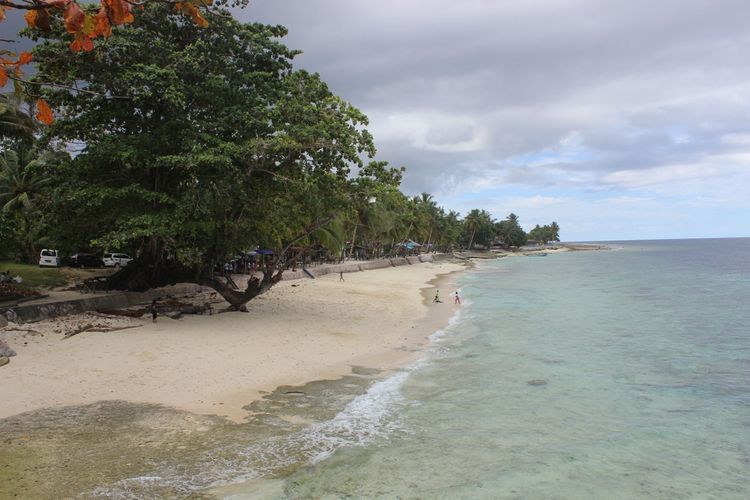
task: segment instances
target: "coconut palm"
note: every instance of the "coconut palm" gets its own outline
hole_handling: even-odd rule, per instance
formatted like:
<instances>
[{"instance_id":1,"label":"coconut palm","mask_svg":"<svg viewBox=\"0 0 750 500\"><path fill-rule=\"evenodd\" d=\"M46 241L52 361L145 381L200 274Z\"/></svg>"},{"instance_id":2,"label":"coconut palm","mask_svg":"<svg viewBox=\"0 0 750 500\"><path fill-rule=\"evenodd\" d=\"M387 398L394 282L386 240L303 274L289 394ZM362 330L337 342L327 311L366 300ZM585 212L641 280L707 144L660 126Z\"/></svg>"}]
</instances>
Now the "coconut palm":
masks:
<instances>
[{"instance_id":1,"label":"coconut palm","mask_svg":"<svg viewBox=\"0 0 750 500\"><path fill-rule=\"evenodd\" d=\"M35 202L50 184L50 178L43 173L41 168L46 162L54 160L57 154L46 152L38 156L35 150L28 150L20 147L15 150L7 150L0 154L0 209L15 221L16 231L16 242L26 255L29 262L33 262L38 255L37 250L46 238L44 229L39 212L35 210Z\"/></svg>"},{"instance_id":2,"label":"coconut palm","mask_svg":"<svg viewBox=\"0 0 750 500\"><path fill-rule=\"evenodd\" d=\"M16 139L29 142L33 140L33 136L36 126L34 120L20 109L20 103L16 97L0 94L0 138L7 139Z\"/></svg>"},{"instance_id":3,"label":"coconut palm","mask_svg":"<svg viewBox=\"0 0 750 500\"><path fill-rule=\"evenodd\" d=\"M7 150L0 155L0 203L4 211L8 212L27 211L31 208L34 198L43 191L45 187L49 185L50 178L40 173L38 168L50 159L48 153L35 158L35 151L31 150L27 153L21 149L17 150Z\"/></svg>"}]
</instances>

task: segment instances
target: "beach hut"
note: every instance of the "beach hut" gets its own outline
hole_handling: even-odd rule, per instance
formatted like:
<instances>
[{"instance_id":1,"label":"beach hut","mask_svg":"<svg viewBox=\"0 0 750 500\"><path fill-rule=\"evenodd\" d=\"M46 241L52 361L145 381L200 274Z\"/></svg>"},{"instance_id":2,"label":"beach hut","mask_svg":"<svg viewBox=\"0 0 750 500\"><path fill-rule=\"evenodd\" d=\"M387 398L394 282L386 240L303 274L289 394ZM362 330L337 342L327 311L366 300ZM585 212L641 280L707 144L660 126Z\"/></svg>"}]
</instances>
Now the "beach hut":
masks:
<instances>
[{"instance_id":1,"label":"beach hut","mask_svg":"<svg viewBox=\"0 0 750 500\"><path fill-rule=\"evenodd\" d=\"M394 246L396 248L396 252L400 254L408 255L412 254L419 253L419 249L423 246L418 243L411 240L406 240L399 243Z\"/></svg>"}]
</instances>

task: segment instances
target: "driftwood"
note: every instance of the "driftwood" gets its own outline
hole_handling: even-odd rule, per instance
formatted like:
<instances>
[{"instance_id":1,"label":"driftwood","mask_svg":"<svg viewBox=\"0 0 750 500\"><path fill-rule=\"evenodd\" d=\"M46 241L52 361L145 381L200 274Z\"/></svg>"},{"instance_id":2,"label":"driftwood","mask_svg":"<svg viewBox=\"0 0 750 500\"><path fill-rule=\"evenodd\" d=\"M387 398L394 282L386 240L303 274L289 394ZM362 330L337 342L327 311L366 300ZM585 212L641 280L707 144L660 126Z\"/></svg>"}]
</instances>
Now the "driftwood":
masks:
<instances>
[{"instance_id":1,"label":"driftwood","mask_svg":"<svg viewBox=\"0 0 750 500\"><path fill-rule=\"evenodd\" d=\"M125 325L127 326L111 327L97 327L86 330L92 332L109 332L122 330L141 327L143 325Z\"/></svg>"},{"instance_id":2,"label":"driftwood","mask_svg":"<svg viewBox=\"0 0 750 500\"><path fill-rule=\"evenodd\" d=\"M13 327L7 327L6 326L5 331L22 332L27 332L36 335L40 334L41 333L37 331L32 329Z\"/></svg>"},{"instance_id":3,"label":"driftwood","mask_svg":"<svg viewBox=\"0 0 750 500\"><path fill-rule=\"evenodd\" d=\"M91 324L87 324L77 329L69 332L64 335L63 340L64 340L83 332L109 332L122 330L139 327L143 325L139 325L111 326L113 327L98 325Z\"/></svg>"},{"instance_id":4,"label":"driftwood","mask_svg":"<svg viewBox=\"0 0 750 500\"><path fill-rule=\"evenodd\" d=\"M63 340L70 338L78 334L91 329L93 325L89 323L75 330L70 331L64 334Z\"/></svg>"}]
</instances>

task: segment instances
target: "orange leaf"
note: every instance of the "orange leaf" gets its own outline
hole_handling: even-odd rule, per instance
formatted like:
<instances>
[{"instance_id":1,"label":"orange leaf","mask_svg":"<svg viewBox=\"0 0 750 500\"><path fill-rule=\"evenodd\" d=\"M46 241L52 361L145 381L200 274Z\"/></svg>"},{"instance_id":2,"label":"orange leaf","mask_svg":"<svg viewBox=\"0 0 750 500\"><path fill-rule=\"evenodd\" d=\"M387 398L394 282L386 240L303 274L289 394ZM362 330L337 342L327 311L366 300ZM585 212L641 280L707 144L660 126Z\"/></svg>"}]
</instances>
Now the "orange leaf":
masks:
<instances>
[{"instance_id":1,"label":"orange leaf","mask_svg":"<svg viewBox=\"0 0 750 500\"><path fill-rule=\"evenodd\" d=\"M27 25L31 28L36 27L37 23L37 18L40 11L41 10L29 10L24 16L25 21L26 19Z\"/></svg>"},{"instance_id":2,"label":"orange leaf","mask_svg":"<svg viewBox=\"0 0 750 500\"><path fill-rule=\"evenodd\" d=\"M87 36L83 37L81 41L82 47L85 52L89 52L93 50L94 46L93 47L93 42L91 38Z\"/></svg>"},{"instance_id":3,"label":"orange leaf","mask_svg":"<svg viewBox=\"0 0 750 500\"><path fill-rule=\"evenodd\" d=\"M190 16L197 26L204 28L208 26L208 22L202 15L199 9L192 3L176 3L174 8L181 10L184 15Z\"/></svg>"},{"instance_id":4,"label":"orange leaf","mask_svg":"<svg viewBox=\"0 0 750 500\"><path fill-rule=\"evenodd\" d=\"M1 22L6 19L5 13L5 9L6 11L9 7L4 6L0 6L0 22Z\"/></svg>"},{"instance_id":5,"label":"orange leaf","mask_svg":"<svg viewBox=\"0 0 750 500\"><path fill-rule=\"evenodd\" d=\"M111 24L118 25L132 23L134 18L131 12L131 5L123 0L103 0L101 1L107 5L110 14Z\"/></svg>"},{"instance_id":6,"label":"orange leaf","mask_svg":"<svg viewBox=\"0 0 750 500\"><path fill-rule=\"evenodd\" d=\"M94 26L95 24L94 33L97 35L101 35L107 37L111 35L112 29L110 22L108 17L106 8L102 6L97 14L94 18Z\"/></svg>"},{"instance_id":7,"label":"orange leaf","mask_svg":"<svg viewBox=\"0 0 750 500\"><path fill-rule=\"evenodd\" d=\"M16 61L16 65L20 66L21 65L27 64L32 61L32 54L28 52L22 52L17 62Z\"/></svg>"},{"instance_id":8,"label":"orange leaf","mask_svg":"<svg viewBox=\"0 0 750 500\"><path fill-rule=\"evenodd\" d=\"M52 111L49 106L44 99L37 99L36 104L37 112L35 116L37 120L47 125L51 125L53 123L54 119Z\"/></svg>"},{"instance_id":9,"label":"orange leaf","mask_svg":"<svg viewBox=\"0 0 750 500\"><path fill-rule=\"evenodd\" d=\"M90 52L94 49L92 38L82 33L76 33L75 39L70 43L69 48L74 52L81 52L79 51Z\"/></svg>"},{"instance_id":10,"label":"orange leaf","mask_svg":"<svg viewBox=\"0 0 750 500\"><path fill-rule=\"evenodd\" d=\"M38 28L45 32L51 31L49 15L46 9L29 10L24 16L28 26L31 28L37 27Z\"/></svg>"},{"instance_id":11,"label":"orange leaf","mask_svg":"<svg viewBox=\"0 0 750 500\"><path fill-rule=\"evenodd\" d=\"M6 84L8 80L8 76L6 71L4 67L0 66L0 87L2 87Z\"/></svg>"},{"instance_id":12,"label":"orange leaf","mask_svg":"<svg viewBox=\"0 0 750 500\"><path fill-rule=\"evenodd\" d=\"M78 4L70 2L63 13L65 29L70 33L75 33L81 30L85 21L85 14Z\"/></svg>"}]
</instances>

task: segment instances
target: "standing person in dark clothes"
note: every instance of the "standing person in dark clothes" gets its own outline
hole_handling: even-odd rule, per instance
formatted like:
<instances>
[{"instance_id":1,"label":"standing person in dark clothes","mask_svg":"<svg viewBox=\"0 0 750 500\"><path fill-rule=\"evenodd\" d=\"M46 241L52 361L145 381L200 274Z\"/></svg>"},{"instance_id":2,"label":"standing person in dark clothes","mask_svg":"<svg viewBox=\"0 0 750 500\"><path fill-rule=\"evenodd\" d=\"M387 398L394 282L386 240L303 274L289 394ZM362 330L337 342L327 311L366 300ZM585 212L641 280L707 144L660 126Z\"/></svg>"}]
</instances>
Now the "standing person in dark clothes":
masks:
<instances>
[{"instance_id":1,"label":"standing person in dark clothes","mask_svg":"<svg viewBox=\"0 0 750 500\"><path fill-rule=\"evenodd\" d=\"M150 311L152 316L152 322L156 323L158 314L157 301L153 299L150 307Z\"/></svg>"}]
</instances>

